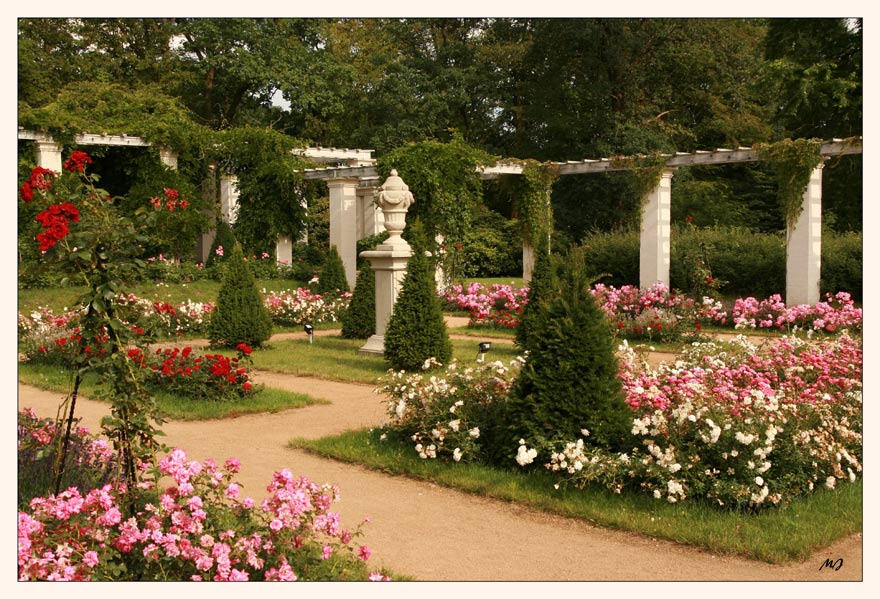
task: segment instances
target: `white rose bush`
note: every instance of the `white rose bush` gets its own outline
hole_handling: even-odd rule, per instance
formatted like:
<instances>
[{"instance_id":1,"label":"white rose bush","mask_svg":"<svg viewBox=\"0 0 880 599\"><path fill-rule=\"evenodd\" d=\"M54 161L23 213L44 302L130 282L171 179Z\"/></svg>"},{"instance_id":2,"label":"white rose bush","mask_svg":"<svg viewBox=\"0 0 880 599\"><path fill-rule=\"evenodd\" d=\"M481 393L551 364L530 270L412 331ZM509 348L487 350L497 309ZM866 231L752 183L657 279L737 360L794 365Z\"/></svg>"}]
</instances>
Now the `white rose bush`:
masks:
<instances>
[{"instance_id":1,"label":"white rose bush","mask_svg":"<svg viewBox=\"0 0 880 599\"><path fill-rule=\"evenodd\" d=\"M518 358L508 365L498 361L474 367L463 367L456 362L447 365L443 373L432 370L440 365L433 359L427 360L423 372L411 373L401 370L389 370L381 380L377 392L386 396L389 421L384 428L384 435L395 435L411 441L414 451L423 459L439 459L468 462L475 461L480 455L481 428L495 407L506 395L514 378L522 363L522 359Z\"/></svg>"},{"instance_id":2,"label":"white rose bush","mask_svg":"<svg viewBox=\"0 0 880 599\"><path fill-rule=\"evenodd\" d=\"M591 445L590 431L583 429L578 439L522 440L511 451L519 468L544 468L559 478L557 485L606 487L615 493L636 492L670 503L701 499L722 508L756 510L788 504L794 498L856 480L862 477L862 353L860 342L845 333L815 341L796 337L775 338L757 345L740 336L730 341L697 342L687 346L676 362L653 368L638 358L635 350L623 343L620 376L632 413L633 448L617 454ZM389 421L383 430L386 437L397 434L420 458L450 461L486 461L488 441L476 432L492 422L519 372L523 357L508 365L496 362L469 369L453 362L443 371L422 372L388 371L378 391L386 396Z\"/></svg>"}]
</instances>

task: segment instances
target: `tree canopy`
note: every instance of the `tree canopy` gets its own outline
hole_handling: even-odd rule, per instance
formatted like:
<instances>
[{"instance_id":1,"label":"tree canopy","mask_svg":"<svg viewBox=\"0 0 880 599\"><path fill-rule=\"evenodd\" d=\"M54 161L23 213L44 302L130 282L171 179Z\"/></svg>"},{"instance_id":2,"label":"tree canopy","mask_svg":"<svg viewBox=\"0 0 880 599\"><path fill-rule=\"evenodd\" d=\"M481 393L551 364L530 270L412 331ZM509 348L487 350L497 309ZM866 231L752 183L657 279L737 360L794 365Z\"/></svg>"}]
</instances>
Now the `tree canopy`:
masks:
<instances>
[{"instance_id":1,"label":"tree canopy","mask_svg":"<svg viewBox=\"0 0 880 599\"><path fill-rule=\"evenodd\" d=\"M862 131L862 21L846 19L580 18L484 18L141 18L19 19L18 42L20 124L48 129L89 125L85 121L145 120L145 115L173 114L192 123L188 131L270 130L297 140L327 146L372 148L380 158L410 143L452 143L455 139L489 155L545 161L745 146L791 138L857 137ZM702 208L704 220L765 229L782 228L783 217L766 203L774 193L766 167L758 165L682 169L675 177L677 203ZM590 230L632 226L639 212L632 185L623 174L563 177L552 190L557 229L576 241ZM826 165L829 222L841 229L861 229L861 159L854 156ZM144 132L178 144L188 143L166 117L157 118ZM251 189L290 184L275 171L271 177L261 172ZM80 119L58 120L61 107L79 109ZM296 222L273 223L273 230L290 230ZM287 206L298 205L293 198L281 197Z\"/></svg>"}]
</instances>

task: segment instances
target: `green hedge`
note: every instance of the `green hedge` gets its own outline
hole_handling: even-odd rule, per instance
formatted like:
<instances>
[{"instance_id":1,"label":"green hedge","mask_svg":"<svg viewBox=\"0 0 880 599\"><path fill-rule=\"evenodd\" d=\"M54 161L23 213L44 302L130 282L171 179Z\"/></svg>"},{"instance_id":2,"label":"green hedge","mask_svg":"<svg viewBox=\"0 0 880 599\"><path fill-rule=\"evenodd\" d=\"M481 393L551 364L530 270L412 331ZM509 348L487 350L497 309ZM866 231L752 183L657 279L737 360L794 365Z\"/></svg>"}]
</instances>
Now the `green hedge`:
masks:
<instances>
[{"instance_id":1,"label":"green hedge","mask_svg":"<svg viewBox=\"0 0 880 599\"><path fill-rule=\"evenodd\" d=\"M682 260L683 255L696 253L701 243L714 277L724 282L719 292L728 296L751 296L763 298L776 293L785 294L785 238L783 233L762 233L736 228L716 227L699 229L685 228L674 228L672 234L670 277L671 287L689 292L684 286L689 279L687 269L693 267ZM601 282L615 286L639 284L639 235L637 231L611 233L594 233L583 240L589 270L593 275L606 274ZM856 301L862 301L862 233L839 233L824 231L822 241L822 269L821 290L823 294L844 291L850 292Z\"/></svg>"}]
</instances>

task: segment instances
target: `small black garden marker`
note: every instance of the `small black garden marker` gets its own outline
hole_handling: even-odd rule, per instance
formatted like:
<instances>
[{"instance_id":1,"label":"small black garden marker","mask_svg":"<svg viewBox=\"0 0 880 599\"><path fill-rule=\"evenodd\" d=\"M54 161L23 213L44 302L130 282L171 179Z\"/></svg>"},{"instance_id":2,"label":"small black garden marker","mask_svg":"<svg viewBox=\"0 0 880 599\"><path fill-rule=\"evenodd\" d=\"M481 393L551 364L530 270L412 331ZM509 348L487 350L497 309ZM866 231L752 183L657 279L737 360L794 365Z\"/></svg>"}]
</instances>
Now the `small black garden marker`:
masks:
<instances>
[{"instance_id":1,"label":"small black garden marker","mask_svg":"<svg viewBox=\"0 0 880 599\"><path fill-rule=\"evenodd\" d=\"M314 330L313 326L309 324L305 324L303 327L304 331L309 337L309 343L312 344L313 342L313 336Z\"/></svg>"},{"instance_id":2,"label":"small black garden marker","mask_svg":"<svg viewBox=\"0 0 880 599\"><path fill-rule=\"evenodd\" d=\"M480 342L478 348L478 352L477 362L481 363L484 362L485 354L489 352L491 348L491 342Z\"/></svg>"}]
</instances>

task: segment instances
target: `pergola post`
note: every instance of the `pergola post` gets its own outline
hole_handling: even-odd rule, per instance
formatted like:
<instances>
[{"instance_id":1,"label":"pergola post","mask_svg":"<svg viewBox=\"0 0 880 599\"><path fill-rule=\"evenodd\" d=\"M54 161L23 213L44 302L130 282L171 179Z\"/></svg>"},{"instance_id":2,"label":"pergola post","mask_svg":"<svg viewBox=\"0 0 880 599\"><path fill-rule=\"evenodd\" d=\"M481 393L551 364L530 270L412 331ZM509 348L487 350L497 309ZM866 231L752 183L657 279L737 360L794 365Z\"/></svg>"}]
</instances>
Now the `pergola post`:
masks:
<instances>
[{"instance_id":1,"label":"pergola post","mask_svg":"<svg viewBox=\"0 0 880 599\"><path fill-rule=\"evenodd\" d=\"M357 191L359 180L355 178L335 178L327 180L329 190L330 244L335 247L341 258L345 269L346 278L350 287L354 287L356 281L357 235Z\"/></svg>"},{"instance_id":2,"label":"pergola post","mask_svg":"<svg viewBox=\"0 0 880 599\"><path fill-rule=\"evenodd\" d=\"M822 170L825 165L821 164L812 171L811 177L803 196L802 210L795 224L787 230L786 257L786 305L808 304L813 305L820 301L821 250L821 220Z\"/></svg>"},{"instance_id":3,"label":"pergola post","mask_svg":"<svg viewBox=\"0 0 880 599\"><path fill-rule=\"evenodd\" d=\"M357 217L357 238L358 240L381 233L384 229L384 221L383 214L374 201L374 194L378 181L371 179L360 179L359 185L356 191L357 201L356 215Z\"/></svg>"},{"instance_id":4,"label":"pergola post","mask_svg":"<svg viewBox=\"0 0 880 599\"><path fill-rule=\"evenodd\" d=\"M230 224L236 223L238 214L238 204L239 192L237 175L225 173L220 175L220 211L221 219Z\"/></svg>"},{"instance_id":5,"label":"pergola post","mask_svg":"<svg viewBox=\"0 0 880 599\"><path fill-rule=\"evenodd\" d=\"M536 259L535 248L528 241L523 241L522 251L523 267L523 286L529 286L533 275Z\"/></svg>"},{"instance_id":6,"label":"pergola post","mask_svg":"<svg viewBox=\"0 0 880 599\"><path fill-rule=\"evenodd\" d=\"M669 287L670 281L671 225L670 220L671 198L671 185L674 169L666 169L662 172L659 184L647 195L641 215L639 267L640 286L643 290L659 282Z\"/></svg>"},{"instance_id":7,"label":"pergola post","mask_svg":"<svg viewBox=\"0 0 880 599\"><path fill-rule=\"evenodd\" d=\"M49 140L45 140L37 139L34 144L36 161L38 166L60 173L62 170L62 146L56 142Z\"/></svg>"},{"instance_id":8,"label":"pergola post","mask_svg":"<svg viewBox=\"0 0 880 599\"><path fill-rule=\"evenodd\" d=\"M276 252L275 250L276 261L283 264L292 265L292 250L293 246L291 238L289 236L283 235L277 238L276 243Z\"/></svg>"}]
</instances>

